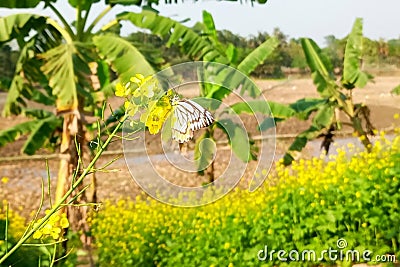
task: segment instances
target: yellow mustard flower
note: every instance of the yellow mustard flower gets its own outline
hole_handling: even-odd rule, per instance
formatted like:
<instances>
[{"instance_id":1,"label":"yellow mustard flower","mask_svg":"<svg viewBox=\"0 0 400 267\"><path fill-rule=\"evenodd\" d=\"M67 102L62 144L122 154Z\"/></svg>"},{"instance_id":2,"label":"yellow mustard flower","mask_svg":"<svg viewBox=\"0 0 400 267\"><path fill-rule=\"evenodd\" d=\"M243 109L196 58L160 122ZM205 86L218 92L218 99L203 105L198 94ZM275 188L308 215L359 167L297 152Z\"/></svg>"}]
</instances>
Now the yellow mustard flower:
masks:
<instances>
[{"instance_id":1,"label":"yellow mustard flower","mask_svg":"<svg viewBox=\"0 0 400 267\"><path fill-rule=\"evenodd\" d=\"M170 114L172 109L172 105L171 105L169 96L167 95L163 95L157 102L153 102L149 108L148 107L149 113L146 118L145 125L148 127L150 134L157 134L160 130L162 126Z\"/></svg>"}]
</instances>

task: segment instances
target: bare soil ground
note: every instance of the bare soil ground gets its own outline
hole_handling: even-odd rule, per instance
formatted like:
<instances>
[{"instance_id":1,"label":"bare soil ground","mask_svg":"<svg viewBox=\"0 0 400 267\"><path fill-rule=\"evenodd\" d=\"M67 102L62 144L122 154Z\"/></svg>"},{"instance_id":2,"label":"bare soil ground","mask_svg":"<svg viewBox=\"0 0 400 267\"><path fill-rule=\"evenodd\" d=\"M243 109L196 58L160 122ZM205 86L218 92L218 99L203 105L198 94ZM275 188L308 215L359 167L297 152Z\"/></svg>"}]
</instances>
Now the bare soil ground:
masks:
<instances>
[{"instance_id":1,"label":"bare soil ground","mask_svg":"<svg viewBox=\"0 0 400 267\"><path fill-rule=\"evenodd\" d=\"M39 205L42 179L47 177L44 157L36 160L0 161L0 178L9 177L8 183L0 183L0 198L9 200L13 209L20 209L23 214L27 215ZM371 110L372 122L377 129L384 129L392 126L394 122L393 115L400 112L400 96L394 96L389 93L394 87L400 84L400 76L376 77L374 83L370 83L365 89L355 90L354 97L355 101L367 104ZM119 170L115 172L101 172L97 173L98 198L100 202L107 198L116 199L123 197L133 197L141 190L134 181L125 163L124 158L120 158L110 167ZM265 90L264 96L269 100L284 103L291 103L298 99L306 97L318 97L315 87L310 79L290 79L286 80L261 80L255 81L261 90ZM165 162L155 166L162 176L168 177L170 181L187 186L197 186L207 181L205 177L194 174L183 173L169 166L165 166ZM308 127L308 123L292 119L277 125L276 131L278 135L298 133ZM15 156L19 155L24 139L0 148L0 158L8 156ZM216 165L216 177L223 172L229 158L229 151L222 151ZM0 118L0 130L4 129L26 120L26 118L18 117ZM58 165L57 159L50 159L49 162L52 185L54 186ZM290 143L291 139L277 139L277 154L282 154ZM152 136L148 142L153 155L160 151L159 143ZM255 167L255 163L251 162L244 176L245 180L252 178L252 171ZM103 156L97 166L101 166L118 155ZM122 149L120 141L111 144L110 150ZM3 105L6 96L3 92L0 96L0 109ZM119 100L114 99L110 101L112 106L116 105ZM306 154L313 148L307 147L304 153ZM38 154L50 153L42 150ZM189 148L194 146L190 143Z\"/></svg>"}]
</instances>

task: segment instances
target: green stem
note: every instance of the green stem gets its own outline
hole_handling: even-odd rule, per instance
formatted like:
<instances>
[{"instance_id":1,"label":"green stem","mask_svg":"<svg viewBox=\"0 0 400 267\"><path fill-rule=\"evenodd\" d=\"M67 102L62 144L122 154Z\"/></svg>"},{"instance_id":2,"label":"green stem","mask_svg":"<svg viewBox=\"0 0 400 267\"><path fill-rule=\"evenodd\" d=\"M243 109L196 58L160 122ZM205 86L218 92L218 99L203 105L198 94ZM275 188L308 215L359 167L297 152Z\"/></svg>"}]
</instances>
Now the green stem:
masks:
<instances>
[{"instance_id":1,"label":"green stem","mask_svg":"<svg viewBox=\"0 0 400 267\"><path fill-rule=\"evenodd\" d=\"M0 264L2 263L13 253L27 241L44 223L48 221L51 216L58 211L58 210L83 180L87 174L91 171L95 164L107 147L111 141L123 124L126 119L130 115L126 114L119 122L111 134L100 148L93 159L87 167L72 186L65 194L60 200L50 211L44 218L40 220L38 224L37 224L25 235L0 259Z\"/></svg>"},{"instance_id":2,"label":"green stem","mask_svg":"<svg viewBox=\"0 0 400 267\"><path fill-rule=\"evenodd\" d=\"M74 36L74 34L72 30L72 29L69 24L57 9L50 3L49 2L49 6L51 9L57 16L61 21L62 22L64 26L66 31L67 31L70 36L70 37Z\"/></svg>"},{"instance_id":3,"label":"green stem","mask_svg":"<svg viewBox=\"0 0 400 267\"><path fill-rule=\"evenodd\" d=\"M5 251L7 254L8 250L8 231L9 215L9 205L7 202L6 208L6 212L5 229L5 241L4 239L5 245Z\"/></svg>"},{"instance_id":4,"label":"green stem","mask_svg":"<svg viewBox=\"0 0 400 267\"><path fill-rule=\"evenodd\" d=\"M108 5L94 20L89 26L87 30L86 29L86 33L90 34L93 29L102 18L110 11L111 11L112 7L111 5Z\"/></svg>"},{"instance_id":5,"label":"green stem","mask_svg":"<svg viewBox=\"0 0 400 267\"><path fill-rule=\"evenodd\" d=\"M86 11L85 16L84 18L83 18L81 31L83 35L82 36L83 40L81 41L86 41L87 35L83 34L84 33L84 29L87 22L87 20L89 16L90 11L92 6L92 5L91 3Z\"/></svg>"},{"instance_id":6,"label":"green stem","mask_svg":"<svg viewBox=\"0 0 400 267\"><path fill-rule=\"evenodd\" d=\"M365 148L366 148L368 152L371 152L372 150L372 145L367 135L362 126L362 122L361 122L360 118L356 117L352 117L351 119L353 126L354 129L358 134L361 138L361 141Z\"/></svg>"},{"instance_id":7,"label":"green stem","mask_svg":"<svg viewBox=\"0 0 400 267\"><path fill-rule=\"evenodd\" d=\"M82 24L82 20L81 11L82 13L81 5L78 4L77 8L76 9L76 38L79 42L81 40L83 28L81 24Z\"/></svg>"}]
</instances>

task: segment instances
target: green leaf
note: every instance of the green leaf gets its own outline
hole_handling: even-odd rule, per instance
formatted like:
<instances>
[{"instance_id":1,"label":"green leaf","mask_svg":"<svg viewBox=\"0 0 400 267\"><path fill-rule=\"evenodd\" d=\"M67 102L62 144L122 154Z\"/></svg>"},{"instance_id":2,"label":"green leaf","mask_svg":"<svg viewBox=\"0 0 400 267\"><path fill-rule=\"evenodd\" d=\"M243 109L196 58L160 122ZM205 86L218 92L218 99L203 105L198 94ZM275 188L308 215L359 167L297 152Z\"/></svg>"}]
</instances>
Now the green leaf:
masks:
<instances>
[{"instance_id":1,"label":"green leaf","mask_svg":"<svg viewBox=\"0 0 400 267\"><path fill-rule=\"evenodd\" d=\"M21 106L25 106L25 100L32 100L47 105L53 105L55 101L55 97L51 95L51 89L48 85L48 81L44 74L40 71L40 67L44 64L34 55L39 51L47 50L51 44L47 44L47 39L51 39L54 44L59 40L57 34L53 32L54 28L50 27L35 35L35 37L24 43L16 63L15 73L9 89L3 111L3 116L8 116L12 114L19 114L21 110ZM44 90L38 90L36 85L34 88L31 84L41 85Z\"/></svg>"},{"instance_id":2,"label":"green leaf","mask_svg":"<svg viewBox=\"0 0 400 267\"><path fill-rule=\"evenodd\" d=\"M72 44L64 43L48 51L41 55L45 62L41 69L49 79L49 84L53 91L53 95L57 96L57 100L56 103L58 111L72 110L78 108L78 97L77 88L75 82L75 78L74 63L73 58L77 48Z\"/></svg>"},{"instance_id":3,"label":"green leaf","mask_svg":"<svg viewBox=\"0 0 400 267\"><path fill-rule=\"evenodd\" d=\"M114 35L108 34L107 35L95 36L93 39L94 45L98 48L99 52L104 58L108 62L112 65L114 71L118 73L121 81L127 81L133 76L138 73L143 74L145 77L154 73L154 71L150 64L146 61L145 57L130 43L122 38Z\"/></svg>"},{"instance_id":4,"label":"green leaf","mask_svg":"<svg viewBox=\"0 0 400 267\"><path fill-rule=\"evenodd\" d=\"M335 108L329 105L323 105L318 108L318 110L313 119L313 126L318 129L323 129L331 125L334 118L334 112Z\"/></svg>"},{"instance_id":5,"label":"green leaf","mask_svg":"<svg viewBox=\"0 0 400 267\"><path fill-rule=\"evenodd\" d=\"M194 155L194 160L196 161L197 169L200 174L203 174L208 165L210 164L213 159L215 151L215 142L209 138L211 137L209 131L207 131L199 137L196 141Z\"/></svg>"},{"instance_id":6,"label":"green leaf","mask_svg":"<svg viewBox=\"0 0 400 267\"><path fill-rule=\"evenodd\" d=\"M0 3L0 7L11 8L33 8L37 6L43 0L1 0Z\"/></svg>"},{"instance_id":7,"label":"green leaf","mask_svg":"<svg viewBox=\"0 0 400 267\"><path fill-rule=\"evenodd\" d=\"M217 35L217 33L214 21L212 15L208 12L204 10L203 11L203 22L206 28L206 29L205 33L215 41L218 42Z\"/></svg>"},{"instance_id":8,"label":"green leaf","mask_svg":"<svg viewBox=\"0 0 400 267\"><path fill-rule=\"evenodd\" d=\"M238 56L238 52L236 48L233 44L230 43L227 48L226 51L226 55L229 60L232 64L236 64L235 63L237 60Z\"/></svg>"},{"instance_id":9,"label":"green leaf","mask_svg":"<svg viewBox=\"0 0 400 267\"><path fill-rule=\"evenodd\" d=\"M38 120L34 127L31 129L31 133L27 140L24 144L22 151L27 154L30 155L34 154L39 148L43 147L45 142L49 139L52 134L57 127L62 127L61 119L54 116L53 116L40 120Z\"/></svg>"},{"instance_id":10,"label":"green leaf","mask_svg":"<svg viewBox=\"0 0 400 267\"><path fill-rule=\"evenodd\" d=\"M4 116L9 116L12 114L19 114L21 110L17 102L24 103L20 97L21 93L24 89L24 78L18 75L15 76L14 76L9 89L5 103L2 114Z\"/></svg>"},{"instance_id":11,"label":"green leaf","mask_svg":"<svg viewBox=\"0 0 400 267\"><path fill-rule=\"evenodd\" d=\"M259 89L248 77L241 72L236 69L220 64L211 64L211 70L207 70L207 64L205 64L205 71L198 76L204 81L213 81L213 83L204 84L204 89L203 93L205 97L221 100L232 92L232 89L240 88L240 94L242 95L246 92L253 98L259 95L261 91Z\"/></svg>"},{"instance_id":12,"label":"green leaf","mask_svg":"<svg viewBox=\"0 0 400 267\"><path fill-rule=\"evenodd\" d=\"M142 28L149 29L152 33L168 38L167 46L176 45L180 46L185 54L192 60L201 60L220 63L228 65L236 58L234 48L227 51L221 45L215 36L215 26L211 15L207 12L203 12L204 24L201 30L205 28L208 35L204 36L198 33L192 28L187 27L180 23L169 18L161 16L154 12L146 11L139 13L127 12L117 15L118 20L129 20L136 26ZM241 87L241 94L248 92L250 96L254 97L260 94L260 90L247 78L246 74L249 73L268 56L277 45L278 41L272 37L250 54L242 63L241 68L242 73L228 69L226 66L214 71L212 79L215 84L223 84L223 87L210 85L204 87L203 96L220 100L232 92L227 88L237 88ZM207 80L211 79L208 73L203 78Z\"/></svg>"},{"instance_id":13,"label":"green leaf","mask_svg":"<svg viewBox=\"0 0 400 267\"><path fill-rule=\"evenodd\" d=\"M272 101L267 102L262 100L255 100L251 101L241 102L231 105L229 108L238 114L244 113L253 114L257 112L266 115L271 115L278 118L284 118L284 119L292 117L295 113L293 109L286 105L275 102L270 102Z\"/></svg>"},{"instance_id":14,"label":"green leaf","mask_svg":"<svg viewBox=\"0 0 400 267\"><path fill-rule=\"evenodd\" d=\"M141 0L106 0L106 4L114 5L117 4L127 6L135 5L139 6L143 3L142 2ZM150 3L154 3L158 4L158 0L151 0L146 2Z\"/></svg>"},{"instance_id":15,"label":"green leaf","mask_svg":"<svg viewBox=\"0 0 400 267\"><path fill-rule=\"evenodd\" d=\"M391 92L393 94L400 95L400 85L399 85L395 87Z\"/></svg>"},{"instance_id":16,"label":"green leaf","mask_svg":"<svg viewBox=\"0 0 400 267\"><path fill-rule=\"evenodd\" d=\"M11 86L11 82L12 80L8 77L0 77L0 90L5 91L7 91L10 86Z\"/></svg>"},{"instance_id":17,"label":"green leaf","mask_svg":"<svg viewBox=\"0 0 400 267\"><path fill-rule=\"evenodd\" d=\"M237 69L244 73L246 75L250 75L253 70L259 65L263 63L266 58L271 55L273 51L277 48L279 44L279 40L275 37L271 37L259 46L243 59L239 65L238 64Z\"/></svg>"},{"instance_id":18,"label":"green leaf","mask_svg":"<svg viewBox=\"0 0 400 267\"><path fill-rule=\"evenodd\" d=\"M138 27L148 29L154 34L164 37L169 36L167 44L167 48L174 44L180 46L185 54L190 58L194 60L201 60L217 62L225 64L229 64L229 60L208 40L200 35L192 29L183 25L182 24L167 17L163 17L152 11L145 10L140 13L126 12L117 15L117 20L128 20Z\"/></svg>"},{"instance_id":19,"label":"green leaf","mask_svg":"<svg viewBox=\"0 0 400 267\"><path fill-rule=\"evenodd\" d=\"M47 118L54 115L52 112L41 109L26 108L22 110L22 114L27 117L33 117L38 119L42 119Z\"/></svg>"},{"instance_id":20,"label":"green leaf","mask_svg":"<svg viewBox=\"0 0 400 267\"><path fill-rule=\"evenodd\" d=\"M294 159L294 153L295 151L299 152L303 151L302 150L306 145L308 141L314 139L320 135L323 129L317 127L313 125L312 126L298 135L293 142L284 156L283 160L285 165L290 165L291 163Z\"/></svg>"},{"instance_id":21,"label":"green leaf","mask_svg":"<svg viewBox=\"0 0 400 267\"><path fill-rule=\"evenodd\" d=\"M30 100L39 103L49 106L54 105L55 103L55 99L53 96L49 96L44 93L43 90L42 90L35 88L31 88L31 93Z\"/></svg>"},{"instance_id":22,"label":"green leaf","mask_svg":"<svg viewBox=\"0 0 400 267\"><path fill-rule=\"evenodd\" d=\"M268 104L272 113L272 116L276 118L286 119L292 117L294 114L294 110L289 106L282 104L276 102L268 101Z\"/></svg>"},{"instance_id":23,"label":"green leaf","mask_svg":"<svg viewBox=\"0 0 400 267\"><path fill-rule=\"evenodd\" d=\"M33 121L24 122L9 128L5 130L1 130L0 133L0 147L1 147L8 143L13 142L18 139L23 135L29 133L37 124L37 120L33 120Z\"/></svg>"},{"instance_id":24,"label":"green leaf","mask_svg":"<svg viewBox=\"0 0 400 267\"><path fill-rule=\"evenodd\" d=\"M315 42L311 39L306 38L302 38L301 43L309 68L311 69L313 81L317 87L317 91L324 97L330 97L336 94L332 91L336 89L335 79L332 69L332 65L327 57L323 54L321 50Z\"/></svg>"},{"instance_id":25,"label":"green leaf","mask_svg":"<svg viewBox=\"0 0 400 267\"><path fill-rule=\"evenodd\" d=\"M298 100L295 102L290 104L289 106L295 111L296 115L299 119L306 120L308 119L311 113L317 110L320 106L325 104L327 101L326 99L316 98L305 98Z\"/></svg>"},{"instance_id":26,"label":"green leaf","mask_svg":"<svg viewBox=\"0 0 400 267\"><path fill-rule=\"evenodd\" d=\"M342 82L343 86L348 89L353 89L354 87L363 88L372 77L372 76L364 72L360 68L360 64L362 59L363 45L363 38L362 29L363 23L361 18L357 18L354 24L351 32L348 37L345 50L344 59L344 64Z\"/></svg>"},{"instance_id":27,"label":"green leaf","mask_svg":"<svg viewBox=\"0 0 400 267\"><path fill-rule=\"evenodd\" d=\"M68 0L69 4L74 8L80 7L80 10L88 10L91 5L100 1L101 0Z\"/></svg>"},{"instance_id":28,"label":"green leaf","mask_svg":"<svg viewBox=\"0 0 400 267\"><path fill-rule=\"evenodd\" d=\"M268 102L260 100L253 100L255 101L239 102L234 104L226 109L231 110L238 114L244 113L253 114L257 112L267 115L271 115L271 113L270 109L268 105Z\"/></svg>"},{"instance_id":29,"label":"green leaf","mask_svg":"<svg viewBox=\"0 0 400 267\"><path fill-rule=\"evenodd\" d=\"M312 72L314 72L318 71L322 75L325 77L334 79L333 73L333 69L332 64L328 58L323 54L321 49L319 47L312 39L306 38L301 38L301 40L300 40L308 65L310 68Z\"/></svg>"},{"instance_id":30,"label":"green leaf","mask_svg":"<svg viewBox=\"0 0 400 267\"><path fill-rule=\"evenodd\" d=\"M283 158L283 164L286 166L290 165L293 162L294 158L291 153L290 154L288 150L287 154L286 152Z\"/></svg>"},{"instance_id":31,"label":"green leaf","mask_svg":"<svg viewBox=\"0 0 400 267\"><path fill-rule=\"evenodd\" d=\"M251 146L249 138L247 133L245 129L244 129L238 124L229 119L223 119L218 121L216 125L226 133L228 137L230 146L231 146L233 151L240 160L247 162L255 158L251 151Z\"/></svg>"},{"instance_id":32,"label":"green leaf","mask_svg":"<svg viewBox=\"0 0 400 267\"><path fill-rule=\"evenodd\" d=\"M0 17L0 45L5 42L7 42L15 38L19 39L23 42L22 38L29 35L29 34L32 29L36 29L43 28L44 25L46 25L46 18L42 16L31 14L15 14L5 17ZM3 1L0 1L0 7L3 3ZM21 1L10 1L13 2L18 3Z\"/></svg>"},{"instance_id":33,"label":"green leaf","mask_svg":"<svg viewBox=\"0 0 400 267\"><path fill-rule=\"evenodd\" d=\"M102 88L110 84L111 80L110 74L110 70L107 63L106 62L101 60L97 62L97 76L99 80L100 86Z\"/></svg>"},{"instance_id":34,"label":"green leaf","mask_svg":"<svg viewBox=\"0 0 400 267\"><path fill-rule=\"evenodd\" d=\"M271 117L267 118L263 121L262 121L258 127L258 130L261 131L265 131L271 128L274 128L278 122L284 121L284 119L280 118Z\"/></svg>"}]
</instances>

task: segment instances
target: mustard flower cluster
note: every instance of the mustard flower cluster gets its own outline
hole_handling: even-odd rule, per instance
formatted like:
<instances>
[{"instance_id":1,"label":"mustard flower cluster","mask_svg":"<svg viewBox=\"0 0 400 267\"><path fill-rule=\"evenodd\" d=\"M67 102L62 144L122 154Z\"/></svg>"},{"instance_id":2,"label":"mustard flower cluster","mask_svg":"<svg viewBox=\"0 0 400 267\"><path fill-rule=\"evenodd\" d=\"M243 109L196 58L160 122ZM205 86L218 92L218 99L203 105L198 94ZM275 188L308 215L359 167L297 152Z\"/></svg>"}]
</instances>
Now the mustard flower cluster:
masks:
<instances>
[{"instance_id":1,"label":"mustard flower cluster","mask_svg":"<svg viewBox=\"0 0 400 267\"><path fill-rule=\"evenodd\" d=\"M140 117L139 121L148 127L150 134L157 134L170 113L172 108L170 101L172 90L168 90L167 93L164 93L157 79L151 76L144 77L142 74L136 74L135 76L131 77L129 82L124 84L120 83L117 83L115 93L116 96L125 98L124 107L126 112L132 117L140 111ZM137 121L131 121L130 123L132 127L139 122Z\"/></svg>"},{"instance_id":2,"label":"mustard flower cluster","mask_svg":"<svg viewBox=\"0 0 400 267\"><path fill-rule=\"evenodd\" d=\"M64 232L64 228L65 229L69 227L69 222L65 213L59 214L55 213L57 214L53 214L45 224L33 234L33 238L36 239L42 239L42 240L49 237L54 240L57 241L62 240ZM40 221L39 221L34 224L34 226L40 223ZM46 210L46 215L48 214L49 210Z\"/></svg>"},{"instance_id":3,"label":"mustard flower cluster","mask_svg":"<svg viewBox=\"0 0 400 267\"><path fill-rule=\"evenodd\" d=\"M135 115L137 111L141 108L147 107L158 95L161 91L161 87L156 79L151 76L144 77L142 74L137 74L130 78L129 82L125 83L120 83L122 82L116 84L115 93L116 96L121 97L125 99L124 105L125 109L131 116Z\"/></svg>"}]
</instances>

